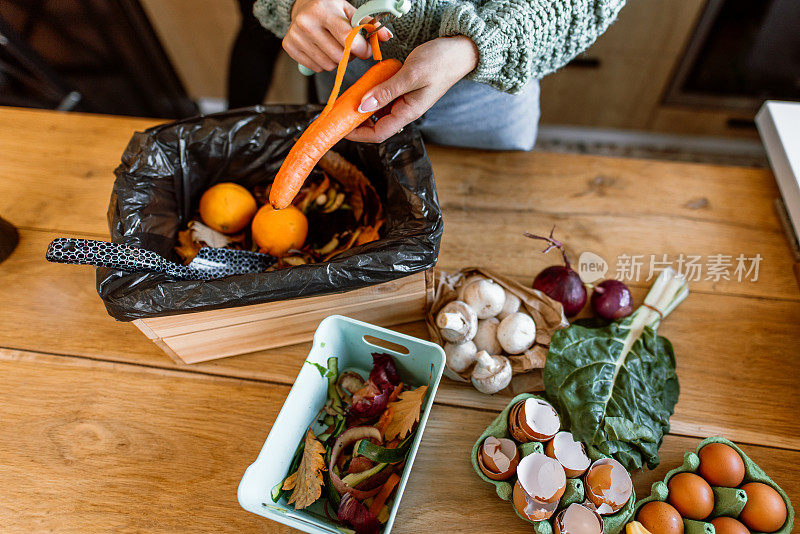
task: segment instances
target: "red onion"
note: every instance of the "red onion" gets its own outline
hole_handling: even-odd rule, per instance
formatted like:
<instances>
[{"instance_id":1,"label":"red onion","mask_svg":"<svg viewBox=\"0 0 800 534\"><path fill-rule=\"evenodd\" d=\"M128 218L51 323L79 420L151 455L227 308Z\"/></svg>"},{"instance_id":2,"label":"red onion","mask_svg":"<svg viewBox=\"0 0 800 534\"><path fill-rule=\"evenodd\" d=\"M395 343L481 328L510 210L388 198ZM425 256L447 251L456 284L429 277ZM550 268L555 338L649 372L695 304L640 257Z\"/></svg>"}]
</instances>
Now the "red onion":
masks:
<instances>
[{"instance_id":1,"label":"red onion","mask_svg":"<svg viewBox=\"0 0 800 534\"><path fill-rule=\"evenodd\" d=\"M351 444L360 439L375 439L380 443L382 442L381 433L377 428L370 426L361 426L351 428L342 433L337 439L331 452L329 468L329 474L332 484L339 493L343 495L347 493L353 494L355 498L363 500L375 495L380 491L380 487L369 490L358 490L347 485L335 472L333 468L336 464L340 453L346 446Z\"/></svg>"},{"instance_id":2,"label":"red onion","mask_svg":"<svg viewBox=\"0 0 800 534\"><path fill-rule=\"evenodd\" d=\"M384 353L372 353L373 363L373 367L369 376L369 381L373 382L379 388L383 391L388 390L393 391L394 387L400 383L400 379L391 356Z\"/></svg>"},{"instance_id":3,"label":"red onion","mask_svg":"<svg viewBox=\"0 0 800 534\"><path fill-rule=\"evenodd\" d=\"M523 235L530 238L544 240L550 244L542 253L546 253L557 247L561 252L564 262L564 266L551 266L546 268L537 275L533 283L533 288L542 292L562 304L566 316L571 317L578 314L585 305L587 298L587 291L580 277L571 267L562 242L553 239L554 226L548 238L531 234L527 232Z\"/></svg>"},{"instance_id":4,"label":"red onion","mask_svg":"<svg viewBox=\"0 0 800 534\"><path fill-rule=\"evenodd\" d=\"M340 502L337 515L339 520L352 526L357 534L379 534L379 523L377 519L369 510L366 506L350 494L345 494Z\"/></svg>"},{"instance_id":5,"label":"red onion","mask_svg":"<svg viewBox=\"0 0 800 534\"><path fill-rule=\"evenodd\" d=\"M633 310L631 293L627 286L622 282L614 279L610 279L597 284L594 288L591 298L591 306L597 316L610 321L625 317L631 314Z\"/></svg>"}]
</instances>

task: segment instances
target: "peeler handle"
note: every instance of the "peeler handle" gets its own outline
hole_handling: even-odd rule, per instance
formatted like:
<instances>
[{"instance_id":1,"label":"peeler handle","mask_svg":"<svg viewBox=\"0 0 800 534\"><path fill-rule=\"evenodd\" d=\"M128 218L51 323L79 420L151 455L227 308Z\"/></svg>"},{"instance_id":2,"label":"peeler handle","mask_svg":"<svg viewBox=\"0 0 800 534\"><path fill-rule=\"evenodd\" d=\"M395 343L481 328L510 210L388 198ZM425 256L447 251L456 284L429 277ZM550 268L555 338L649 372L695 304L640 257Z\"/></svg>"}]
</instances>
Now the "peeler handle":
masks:
<instances>
[{"instance_id":1,"label":"peeler handle","mask_svg":"<svg viewBox=\"0 0 800 534\"><path fill-rule=\"evenodd\" d=\"M46 254L46 259L51 262L78 265L88 265L111 268L131 272L169 272L175 264L152 251L125 244L94 240L71 238L57 238L49 244Z\"/></svg>"},{"instance_id":2,"label":"peeler handle","mask_svg":"<svg viewBox=\"0 0 800 534\"><path fill-rule=\"evenodd\" d=\"M350 21L351 27L357 27L360 22L366 18L373 18L377 15L382 14L388 14L395 18L398 18L406 14L411 8L411 0L369 0L357 9ZM298 63L298 71L305 76L310 76L314 74L313 70L303 65Z\"/></svg>"},{"instance_id":3,"label":"peeler handle","mask_svg":"<svg viewBox=\"0 0 800 534\"><path fill-rule=\"evenodd\" d=\"M369 0L358 8L350 20L351 27L355 27L359 25L362 20L366 18L373 18L377 15L382 14L390 14L395 18L399 18L408 13L411 7L411 0Z\"/></svg>"}]
</instances>

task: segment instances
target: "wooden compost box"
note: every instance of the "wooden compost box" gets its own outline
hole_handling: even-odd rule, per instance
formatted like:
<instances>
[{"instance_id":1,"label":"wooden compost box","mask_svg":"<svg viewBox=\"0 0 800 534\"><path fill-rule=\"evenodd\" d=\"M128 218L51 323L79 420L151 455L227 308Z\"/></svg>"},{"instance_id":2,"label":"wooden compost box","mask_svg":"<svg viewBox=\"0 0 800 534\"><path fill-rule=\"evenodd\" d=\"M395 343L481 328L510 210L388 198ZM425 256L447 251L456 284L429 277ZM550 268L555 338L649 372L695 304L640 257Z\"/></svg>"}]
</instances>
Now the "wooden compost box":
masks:
<instances>
[{"instance_id":1,"label":"wooden compost box","mask_svg":"<svg viewBox=\"0 0 800 534\"><path fill-rule=\"evenodd\" d=\"M134 324L176 362L190 364L309 341L321 320L327 316L337 314L386 327L421 320L433 297L433 271L432 269L396 280L348 292L266 303L247 306L135 320Z\"/></svg>"}]
</instances>

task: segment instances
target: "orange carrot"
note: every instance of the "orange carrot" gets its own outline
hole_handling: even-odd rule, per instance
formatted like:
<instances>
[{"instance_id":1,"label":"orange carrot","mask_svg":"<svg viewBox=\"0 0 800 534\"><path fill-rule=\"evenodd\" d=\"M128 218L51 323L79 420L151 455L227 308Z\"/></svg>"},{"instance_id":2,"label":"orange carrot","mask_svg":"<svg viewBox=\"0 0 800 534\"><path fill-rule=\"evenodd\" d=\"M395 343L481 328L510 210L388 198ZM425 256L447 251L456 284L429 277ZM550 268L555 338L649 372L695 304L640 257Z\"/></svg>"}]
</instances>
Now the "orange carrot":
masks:
<instances>
[{"instance_id":1,"label":"orange carrot","mask_svg":"<svg viewBox=\"0 0 800 534\"><path fill-rule=\"evenodd\" d=\"M353 28L347 39L344 53L337 72L336 83L326 106L318 118L313 121L291 149L278 172L272 185L269 197L270 204L276 209L283 209L290 205L313 168L325 153L360 124L371 116L373 112L362 113L357 111L362 99L369 90L392 77L401 68L401 63L393 59L383 60L372 67L357 81L341 95L337 97L349 57L349 48L355 35L363 28L371 29L375 27L369 24ZM380 59L380 51L377 45L377 36L371 38L374 59Z\"/></svg>"},{"instance_id":2,"label":"orange carrot","mask_svg":"<svg viewBox=\"0 0 800 534\"><path fill-rule=\"evenodd\" d=\"M388 425L391 421L393 417L394 413L394 408L391 406L384 410L375 426L379 431L383 435Z\"/></svg>"},{"instance_id":3,"label":"orange carrot","mask_svg":"<svg viewBox=\"0 0 800 534\"><path fill-rule=\"evenodd\" d=\"M370 506L369 509L373 516L377 517L386 501L400 480L400 478L396 473L392 473L382 487L379 493L375 496L374 500Z\"/></svg>"}]
</instances>

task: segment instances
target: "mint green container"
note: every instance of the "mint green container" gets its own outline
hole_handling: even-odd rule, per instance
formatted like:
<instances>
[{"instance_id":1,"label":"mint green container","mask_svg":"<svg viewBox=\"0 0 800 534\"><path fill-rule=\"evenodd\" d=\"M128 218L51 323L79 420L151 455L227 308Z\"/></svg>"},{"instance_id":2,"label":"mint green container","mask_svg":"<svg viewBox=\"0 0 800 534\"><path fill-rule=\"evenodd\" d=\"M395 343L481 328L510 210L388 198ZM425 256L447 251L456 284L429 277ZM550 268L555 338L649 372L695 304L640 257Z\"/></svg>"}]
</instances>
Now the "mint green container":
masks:
<instances>
[{"instance_id":1,"label":"mint green container","mask_svg":"<svg viewBox=\"0 0 800 534\"><path fill-rule=\"evenodd\" d=\"M296 510L283 499L273 504L269 491L286 476L295 450L327 399L327 381L313 365L303 365L271 430L255 462L249 466L240 482L237 495L240 505L246 510L305 532L318 534L352 532L327 518L321 500L304 510ZM366 377L372 367L372 352L383 352L392 355L402 380L410 386L430 385L423 405L417 430L409 452L383 533L390 533L422 436L444 368L445 355L441 347L433 343L345 317L333 315L324 319L318 326L307 361L326 366L329 357L337 357L339 371L355 371Z\"/></svg>"},{"instance_id":2,"label":"mint green container","mask_svg":"<svg viewBox=\"0 0 800 534\"><path fill-rule=\"evenodd\" d=\"M635 509L636 514L645 503L655 500L666 501L668 497L668 482L674 475L684 472L696 472L700 463L698 453L706 445L710 443L722 443L731 447L741 456L745 466L745 475L743 483L760 482L768 485L775 489L782 497L787 509L787 519L783 526L773 534L789 534L793 531L794 519L794 510L786 493L754 462L737 446L733 442L721 437L709 437L700 442L695 452L689 451L685 453L682 465L669 471L662 481L657 481L652 485L650 495L636 502ZM711 515L711 519L722 516L737 518L746 504L747 497L744 491L736 488L712 487L715 499L715 505ZM709 522L684 519L684 534L715 534L715 527Z\"/></svg>"},{"instance_id":3,"label":"mint green container","mask_svg":"<svg viewBox=\"0 0 800 534\"><path fill-rule=\"evenodd\" d=\"M514 440L508 429L508 416L512 407L520 401L530 398L547 399L533 394L525 393L516 396L485 430L474 444L471 456L472 465L475 471L481 479L494 485L498 496L503 500L511 501L513 488L516 477L503 481L492 480L484 475L479 466L477 457L480 446L487 437L506 438ZM604 534L619 534L632 518L635 500L635 489L626 504L614 514L603 515ZM586 500L584 485L581 478L567 480L567 485L564 494L560 500L557 512L574 503L582 503ZM533 532L537 534L550 534L554 532L550 520L534 522L520 515L511 502L511 507L521 519L531 524ZM536 452L544 453L544 444L539 442L531 442L518 445L521 458ZM596 461L604 456L593 455L590 451L589 456L592 461Z\"/></svg>"}]
</instances>

